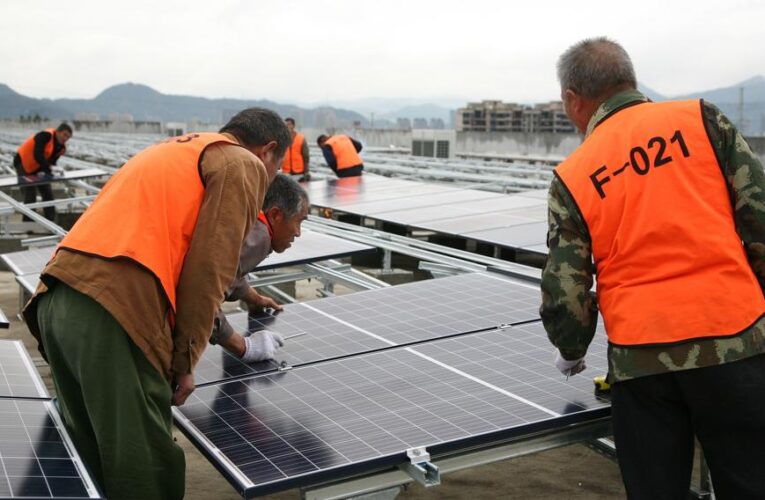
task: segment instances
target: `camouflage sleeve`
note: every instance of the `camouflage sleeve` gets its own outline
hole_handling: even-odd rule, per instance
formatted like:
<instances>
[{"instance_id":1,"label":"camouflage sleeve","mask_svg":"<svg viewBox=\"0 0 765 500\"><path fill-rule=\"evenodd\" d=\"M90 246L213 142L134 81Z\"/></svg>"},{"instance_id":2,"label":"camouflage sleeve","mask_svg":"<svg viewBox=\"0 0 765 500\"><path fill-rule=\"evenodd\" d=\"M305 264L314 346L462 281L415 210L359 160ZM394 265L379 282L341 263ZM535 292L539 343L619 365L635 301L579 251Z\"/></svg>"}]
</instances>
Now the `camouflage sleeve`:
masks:
<instances>
[{"instance_id":1,"label":"camouflage sleeve","mask_svg":"<svg viewBox=\"0 0 765 500\"><path fill-rule=\"evenodd\" d=\"M743 242L748 259L762 288L765 290L765 175L762 165L744 138L726 116L715 105L704 102L703 112L710 139L726 178L734 211L736 229Z\"/></svg>"},{"instance_id":2,"label":"camouflage sleeve","mask_svg":"<svg viewBox=\"0 0 765 500\"><path fill-rule=\"evenodd\" d=\"M567 359L576 359L584 356L594 335L597 324L597 304L595 295L591 290L593 283L594 265L592 261L591 243L588 231L571 197L562 182L556 177L552 182L548 197L548 231L547 242L549 249L547 260L542 275L542 303L540 313L550 341L560 350L562 356Z\"/></svg>"}]
</instances>

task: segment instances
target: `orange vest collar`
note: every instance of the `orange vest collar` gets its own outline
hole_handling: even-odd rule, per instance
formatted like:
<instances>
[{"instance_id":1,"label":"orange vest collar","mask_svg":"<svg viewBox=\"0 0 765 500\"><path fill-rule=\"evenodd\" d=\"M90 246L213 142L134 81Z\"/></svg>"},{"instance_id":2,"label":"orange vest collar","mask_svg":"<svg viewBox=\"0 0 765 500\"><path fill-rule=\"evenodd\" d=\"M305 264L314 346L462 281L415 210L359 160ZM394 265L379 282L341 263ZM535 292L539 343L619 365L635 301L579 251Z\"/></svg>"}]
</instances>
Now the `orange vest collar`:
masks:
<instances>
[{"instance_id":1,"label":"orange vest collar","mask_svg":"<svg viewBox=\"0 0 765 500\"><path fill-rule=\"evenodd\" d=\"M264 212L263 211L259 211L257 218L260 221L265 225L268 231L269 237L272 241L273 239L273 230L271 225Z\"/></svg>"}]
</instances>

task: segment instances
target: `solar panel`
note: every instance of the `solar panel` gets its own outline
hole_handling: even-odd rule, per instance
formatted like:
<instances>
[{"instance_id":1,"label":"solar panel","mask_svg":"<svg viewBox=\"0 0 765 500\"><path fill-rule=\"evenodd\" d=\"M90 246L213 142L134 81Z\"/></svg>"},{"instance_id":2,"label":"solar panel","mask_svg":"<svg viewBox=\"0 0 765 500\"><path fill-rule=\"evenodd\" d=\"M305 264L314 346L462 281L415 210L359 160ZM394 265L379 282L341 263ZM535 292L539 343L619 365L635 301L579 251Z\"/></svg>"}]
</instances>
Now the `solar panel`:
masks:
<instances>
[{"instance_id":1,"label":"solar panel","mask_svg":"<svg viewBox=\"0 0 765 500\"><path fill-rule=\"evenodd\" d=\"M41 378L23 344L20 340L0 340L0 398L14 397L19 398L34 398L51 399Z\"/></svg>"},{"instance_id":2,"label":"solar panel","mask_svg":"<svg viewBox=\"0 0 765 500\"><path fill-rule=\"evenodd\" d=\"M70 440L51 401L40 401L4 399L0 401L0 491L1 498L102 498Z\"/></svg>"},{"instance_id":3,"label":"solar panel","mask_svg":"<svg viewBox=\"0 0 765 500\"><path fill-rule=\"evenodd\" d=\"M10 324L8 319L4 312L0 309L0 328L9 328Z\"/></svg>"},{"instance_id":4,"label":"solar panel","mask_svg":"<svg viewBox=\"0 0 765 500\"><path fill-rule=\"evenodd\" d=\"M88 169L65 171L63 175L45 176L29 175L4 177L0 178L0 187L8 187L34 185L47 184L53 182L81 179L108 175L105 171L95 168Z\"/></svg>"},{"instance_id":5,"label":"solar panel","mask_svg":"<svg viewBox=\"0 0 765 500\"><path fill-rule=\"evenodd\" d=\"M237 331L255 332L264 329L277 332L286 337L303 334L286 340L284 348L277 353L276 364L255 366L248 372L249 366L218 347L211 347L206 350L195 373L198 383L208 383L274 369L282 362L295 366L323 360L494 327L503 324L514 324L537 319L540 297L538 288L517 282L480 274L464 274L357 293L310 302L286 305L284 311L276 315L262 314L248 317L246 313L230 315L228 320Z\"/></svg>"},{"instance_id":6,"label":"solar panel","mask_svg":"<svg viewBox=\"0 0 765 500\"><path fill-rule=\"evenodd\" d=\"M453 188L447 191L433 192L422 188L428 185L415 187L407 196L397 196L391 199L385 199L355 204L342 204L337 206L338 210L364 215L373 216L378 213L407 209L416 209L420 207L439 206L458 203L469 200L484 200L502 197L502 194L483 191Z\"/></svg>"},{"instance_id":7,"label":"solar panel","mask_svg":"<svg viewBox=\"0 0 765 500\"><path fill-rule=\"evenodd\" d=\"M449 234L458 235L467 232L506 227L530 222L526 219L500 212L495 212L461 216L449 219L444 219L420 222L413 224L419 228Z\"/></svg>"},{"instance_id":8,"label":"solar panel","mask_svg":"<svg viewBox=\"0 0 765 500\"><path fill-rule=\"evenodd\" d=\"M541 342L547 342L545 334L513 327L500 332L479 333L333 361L198 389L184 406L173 409L177 423L240 492L249 497L314 482L338 478L404 462L406 449L424 446L433 454L499 441L608 415L608 404L595 398L588 377L573 377L569 382L552 367L552 347L541 348ZM592 356L591 373L606 369L602 356ZM450 359L445 356L456 341L459 355ZM496 384L480 376L489 376ZM510 373L503 378L500 370Z\"/></svg>"},{"instance_id":9,"label":"solar panel","mask_svg":"<svg viewBox=\"0 0 765 500\"><path fill-rule=\"evenodd\" d=\"M299 238L295 239L292 247L282 253L271 253L256 269L263 270L324 260L345 257L363 253L376 251L374 247L315 232L308 230L304 230Z\"/></svg>"},{"instance_id":10,"label":"solar panel","mask_svg":"<svg viewBox=\"0 0 765 500\"><path fill-rule=\"evenodd\" d=\"M516 225L511 227L492 229L482 231L468 232L463 233L462 235L469 238L510 248L521 248L529 246L544 244L546 241L548 226L547 222L536 222L528 224Z\"/></svg>"},{"instance_id":11,"label":"solar panel","mask_svg":"<svg viewBox=\"0 0 765 500\"><path fill-rule=\"evenodd\" d=\"M0 258L15 275L21 275L35 273L39 273L51 258L56 247L50 246L30 250L8 253L0 255Z\"/></svg>"}]
</instances>

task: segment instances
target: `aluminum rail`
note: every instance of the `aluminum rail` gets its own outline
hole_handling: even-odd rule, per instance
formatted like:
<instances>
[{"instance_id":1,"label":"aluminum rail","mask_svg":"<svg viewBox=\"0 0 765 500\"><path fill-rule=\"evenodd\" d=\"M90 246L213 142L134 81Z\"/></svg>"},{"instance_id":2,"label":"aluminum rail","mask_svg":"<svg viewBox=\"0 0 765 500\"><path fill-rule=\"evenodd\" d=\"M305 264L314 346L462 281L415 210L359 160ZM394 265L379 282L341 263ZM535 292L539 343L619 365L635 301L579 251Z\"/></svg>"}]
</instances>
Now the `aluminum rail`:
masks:
<instances>
[{"instance_id":1,"label":"aluminum rail","mask_svg":"<svg viewBox=\"0 0 765 500\"><path fill-rule=\"evenodd\" d=\"M96 195L87 195L78 197L66 198L37 202L24 205L30 209L42 208L54 206L54 207L79 203L85 203L92 202ZM0 215L13 213L16 211L13 207L7 206L0 206Z\"/></svg>"},{"instance_id":2,"label":"aluminum rail","mask_svg":"<svg viewBox=\"0 0 765 500\"><path fill-rule=\"evenodd\" d=\"M17 201L6 193L0 191L0 198L13 206L15 210L21 213L57 235L62 236L66 235L67 231L48 219L29 208L22 203Z\"/></svg>"},{"instance_id":3,"label":"aluminum rail","mask_svg":"<svg viewBox=\"0 0 765 500\"><path fill-rule=\"evenodd\" d=\"M427 261L445 264L468 272L493 272L538 283L541 281L541 270L517 264L486 256L422 241L416 239L383 232L375 229L367 228L310 215L308 220L304 222L304 226L316 231L384 249L412 256Z\"/></svg>"}]
</instances>

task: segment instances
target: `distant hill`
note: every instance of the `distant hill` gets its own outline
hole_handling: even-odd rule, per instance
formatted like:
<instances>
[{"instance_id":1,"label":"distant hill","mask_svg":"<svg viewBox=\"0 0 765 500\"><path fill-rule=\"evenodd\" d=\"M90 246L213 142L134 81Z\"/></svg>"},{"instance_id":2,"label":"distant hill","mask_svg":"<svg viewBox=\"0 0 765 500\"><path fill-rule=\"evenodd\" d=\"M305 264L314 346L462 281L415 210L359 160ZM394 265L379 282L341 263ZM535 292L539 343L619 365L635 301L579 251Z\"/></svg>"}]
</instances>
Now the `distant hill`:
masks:
<instances>
[{"instance_id":1,"label":"distant hill","mask_svg":"<svg viewBox=\"0 0 765 500\"><path fill-rule=\"evenodd\" d=\"M680 99L691 99L702 98L718 106L737 126L745 135L765 135L765 77L758 75L732 86L681 95L674 97Z\"/></svg>"},{"instance_id":2,"label":"distant hill","mask_svg":"<svg viewBox=\"0 0 765 500\"><path fill-rule=\"evenodd\" d=\"M258 106L274 110L281 115L294 117L301 126L325 128L350 126L355 121L366 123L365 117L353 111L329 107L309 109L282 104L267 100L211 99L199 97L163 94L145 85L133 83L124 83L107 88L93 99L35 99L18 94L6 85L0 84L0 118L17 118L21 115L32 115L36 114L54 119L71 119L80 114L94 114L105 120L112 114L129 114L137 121L194 121L217 124L225 122L236 112L247 107Z\"/></svg>"}]
</instances>

